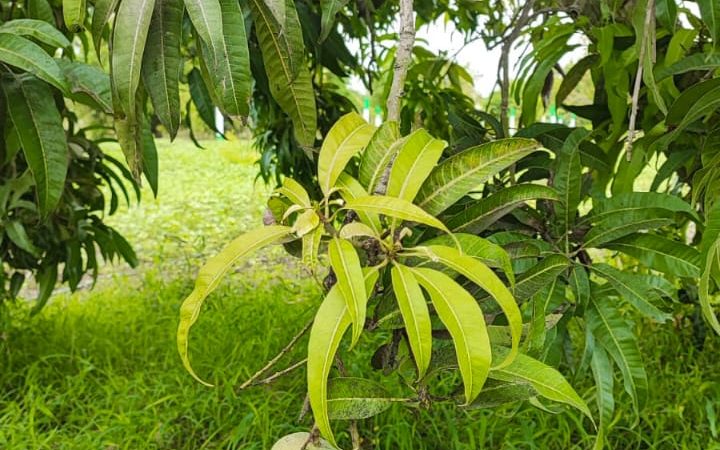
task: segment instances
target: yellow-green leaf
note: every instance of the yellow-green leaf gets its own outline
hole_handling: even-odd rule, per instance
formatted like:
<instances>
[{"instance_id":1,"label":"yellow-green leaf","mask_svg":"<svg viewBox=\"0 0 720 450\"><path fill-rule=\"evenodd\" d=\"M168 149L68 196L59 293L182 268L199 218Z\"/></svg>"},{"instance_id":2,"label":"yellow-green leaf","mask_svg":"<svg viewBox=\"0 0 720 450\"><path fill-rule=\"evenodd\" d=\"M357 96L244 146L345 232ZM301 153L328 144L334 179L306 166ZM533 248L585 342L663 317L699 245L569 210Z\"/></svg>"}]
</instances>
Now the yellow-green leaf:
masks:
<instances>
[{"instance_id":1,"label":"yellow-green leaf","mask_svg":"<svg viewBox=\"0 0 720 450\"><path fill-rule=\"evenodd\" d=\"M347 304L350 316L353 323L352 341L351 346L354 346L359 338L365 324L366 312L366 305L368 297L362 275L362 270L359 257L352 243L343 239L335 238L329 243L328 253L331 265L335 274L340 292Z\"/></svg>"},{"instance_id":2,"label":"yellow-green leaf","mask_svg":"<svg viewBox=\"0 0 720 450\"><path fill-rule=\"evenodd\" d=\"M223 277L239 259L260 248L270 244L290 234L291 228L277 225L265 227L248 232L238 237L225 247L221 252L209 259L199 272L192 292L183 302L180 309L180 320L176 337L178 350L184 366L195 379L206 385L212 386L198 377L191 366L188 355L189 332L191 327L197 320L203 303L206 298L217 286Z\"/></svg>"},{"instance_id":3,"label":"yellow-green leaf","mask_svg":"<svg viewBox=\"0 0 720 450\"><path fill-rule=\"evenodd\" d=\"M345 204L344 208L353 210L385 215L393 218L421 223L444 231L449 232L443 223L417 206L407 201L393 197L374 195L367 195L369 196L355 198L350 200Z\"/></svg>"},{"instance_id":4,"label":"yellow-green leaf","mask_svg":"<svg viewBox=\"0 0 720 450\"><path fill-rule=\"evenodd\" d=\"M370 192L374 192L376 185L381 178L386 168L396 153L399 143L400 135L398 123L394 121L384 122L375 132L362 155L358 176L359 180L366 189Z\"/></svg>"},{"instance_id":5,"label":"yellow-green leaf","mask_svg":"<svg viewBox=\"0 0 720 450\"><path fill-rule=\"evenodd\" d=\"M420 189L425 180L435 167L447 145L445 141L433 138L426 130L420 128L405 138L392 165L387 186L386 195L406 200L412 202Z\"/></svg>"},{"instance_id":6,"label":"yellow-green leaf","mask_svg":"<svg viewBox=\"0 0 720 450\"><path fill-rule=\"evenodd\" d=\"M304 207L310 207L311 203L310 198L307 192L298 182L291 178L287 177L284 178L282 186L276 189L276 192L288 198L291 202Z\"/></svg>"},{"instance_id":7,"label":"yellow-green leaf","mask_svg":"<svg viewBox=\"0 0 720 450\"><path fill-rule=\"evenodd\" d=\"M425 298L417 281L409 268L396 262L392 268L391 272L393 288L404 323L410 346L418 371L418 378L422 378L428 369L431 357L432 347L432 331L430 318Z\"/></svg>"},{"instance_id":8,"label":"yellow-green leaf","mask_svg":"<svg viewBox=\"0 0 720 450\"><path fill-rule=\"evenodd\" d=\"M77 33L83 30L86 11L86 0L63 0L62 5L64 22L67 28L73 33Z\"/></svg>"},{"instance_id":9,"label":"yellow-green leaf","mask_svg":"<svg viewBox=\"0 0 720 450\"><path fill-rule=\"evenodd\" d=\"M340 196L347 201L357 198L368 196L368 193L358 181L346 173L342 173L338 178L335 185L340 189ZM378 214L361 211L355 211L362 222L370 226L377 235L381 235L382 227Z\"/></svg>"},{"instance_id":10,"label":"yellow-green leaf","mask_svg":"<svg viewBox=\"0 0 720 450\"><path fill-rule=\"evenodd\" d=\"M448 276L434 270L425 268L413 268L412 271L420 285L428 292L438 315L451 334L456 351L460 372L463 380L466 404L470 404L478 395L482 389L489 372L491 363L491 347L483 313L475 299L464 289Z\"/></svg>"}]
</instances>

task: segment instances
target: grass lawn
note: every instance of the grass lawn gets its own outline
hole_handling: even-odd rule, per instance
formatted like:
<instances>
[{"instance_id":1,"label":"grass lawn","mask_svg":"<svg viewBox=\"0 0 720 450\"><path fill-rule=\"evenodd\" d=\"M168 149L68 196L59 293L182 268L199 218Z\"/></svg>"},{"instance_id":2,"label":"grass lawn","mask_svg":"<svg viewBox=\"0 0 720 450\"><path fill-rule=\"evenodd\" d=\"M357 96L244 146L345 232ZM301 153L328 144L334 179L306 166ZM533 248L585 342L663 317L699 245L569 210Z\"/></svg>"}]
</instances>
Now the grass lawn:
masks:
<instances>
[{"instance_id":1,"label":"grass lawn","mask_svg":"<svg viewBox=\"0 0 720 450\"><path fill-rule=\"evenodd\" d=\"M237 234L259 224L267 189L255 182L254 153L240 142L209 143L204 151L181 142L160 145L161 191L157 201L145 189L142 206L125 209L109 220L134 244L143 264L135 272L119 265L106 267L95 289L70 295L60 289L43 313L29 319L24 304L9 308L11 323L0 336L0 449L269 449L277 438L290 432L309 429L311 418L298 419L304 399L305 380L302 368L270 385L238 391L237 387L275 354L311 317L319 301L319 290L292 259L284 256L280 247L261 252L244 264L211 296L192 334L191 355L197 372L218 386L209 389L194 381L182 368L174 344L178 305L190 291L199 262ZM650 377L650 397L637 425L628 396L618 396L618 410L610 441L616 449L720 449L717 416L720 412L720 338L708 335L702 352L695 347L689 319L674 327L643 326L641 343ZM492 410L465 411L450 405L434 405L428 410L415 411L396 404L388 413L363 422L359 429L372 449L587 449L594 443L592 426L566 410L551 415L526 404ZM378 337L368 336L345 361L351 375L383 379L367 365ZM594 407L594 392L586 375L573 382L579 392ZM303 358L304 345L281 361L280 368ZM335 424L343 445L349 443L344 423ZM385 382L397 385L392 375Z\"/></svg>"}]
</instances>

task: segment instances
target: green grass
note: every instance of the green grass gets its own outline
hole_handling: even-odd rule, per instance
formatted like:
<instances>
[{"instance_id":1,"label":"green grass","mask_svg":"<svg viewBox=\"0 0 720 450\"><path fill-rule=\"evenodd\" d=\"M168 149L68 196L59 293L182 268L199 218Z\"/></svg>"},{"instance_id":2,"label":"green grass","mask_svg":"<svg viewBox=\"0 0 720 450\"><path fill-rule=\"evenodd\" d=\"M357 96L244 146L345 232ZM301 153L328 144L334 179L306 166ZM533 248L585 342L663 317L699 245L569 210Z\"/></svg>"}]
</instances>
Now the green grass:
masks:
<instances>
[{"instance_id":1,"label":"green grass","mask_svg":"<svg viewBox=\"0 0 720 450\"><path fill-rule=\"evenodd\" d=\"M280 247L261 252L244 264L211 296L192 334L191 357L198 374L218 385L209 389L194 381L182 368L175 348L174 335L179 304L192 288L192 279L201 260L234 236L260 222L266 188L254 186L253 152L238 143L210 143L205 151L181 143L161 146L161 192L157 201L146 195L141 206L124 210L110 221L136 245L143 264L132 272L120 266L107 266L96 290L57 294L39 316L28 318L26 304L9 308L12 320L0 337L0 449L269 449L277 438L289 432L310 429L310 417L298 422L306 387L302 368L274 384L238 392L235 388L274 355L311 317L319 302L318 290L293 260L283 256ZM618 415L609 441L618 449L720 449L716 416L720 409L720 339L709 335L701 352L695 348L690 320L683 320L676 328L644 326L641 343L650 376L650 399L636 427L628 396L618 395ZM550 415L528 405L484 411L464 411L451 405L434 404L429 410L411 410L399 405L359 426L371 449L587 449L593 445L593 427L570 410ZM383 379L367 363L380 337L364 336L357 350L343 357L351 375ZM590 380L582 376L574 385L592 405L593 395ZM281 368L303 357L304 342L280 363ZM344 445L349 441L345 423L334 426ZM394 374L385 380L389 386L398 384Z\"/></svg>"}]
</instances>

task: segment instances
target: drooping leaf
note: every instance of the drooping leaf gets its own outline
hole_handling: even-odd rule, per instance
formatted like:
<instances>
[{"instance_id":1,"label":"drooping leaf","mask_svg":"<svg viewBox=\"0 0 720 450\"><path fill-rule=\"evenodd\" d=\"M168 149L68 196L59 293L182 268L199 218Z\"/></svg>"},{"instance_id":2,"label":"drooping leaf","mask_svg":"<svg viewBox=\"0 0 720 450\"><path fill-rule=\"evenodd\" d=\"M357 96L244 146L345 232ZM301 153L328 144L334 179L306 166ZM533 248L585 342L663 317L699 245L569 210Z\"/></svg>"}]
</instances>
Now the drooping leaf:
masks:
<instances>
[{"instance_id":1,"label":"drooping leaf","mask_svg":"<svg viewBox=\"0 0 720 450\"><path fill-rule=\"evenodd\" d=\"M144 85L152 102L153 109L159 120L168 131L171 141L176 136L180 121L179 77L182 64L180 53L180 47L182 30L183 6L182 0L157 0L154 7L142 63L142 76Z\"/></svg>"},{"instance_id":2,"label":"drooping leaf","mask_svg":"<svg viewBox=\"0 0 720 450\"><path fill-rule=\"evenodd\" d=\"M34 179L40 213L44 217L54 210L60 200L64 188L68 163L68 147L60 113L52 100L53 94L46 84L35 78L19 78L14 81L2 83L8 115L13 124L23 150L24 155Z\"/></svg>"},{"instance_id":3,"label":"drooping leaf","mask_svg":"<svg viewBox=\"0 0 720 450\"><path fill-rule=\"evenodd\" d=\"M531 200L542 199L560 201L560 196L556 190L547 186L532 184L519 184L505 188L494 194L471 203L467 208L453 215L446 220L448 228L454 232L461 231L469 233L478 233L486 229L498 220L516 208Z\"/></svg>"},{"instance_id":4,"label":"drooping leaf","mask_svg":"<svg viewBox=\"0 0 720 450\"><path fill-rule=\"evenodd\" d=\"M69 92L68 97L75 101L79 102L98 109L108 114L112 114L112 98L110 80L109 76L99 68L77 61L73 61L66 59L59 59L57 62L69 84Z\"/></svg>"},{"instance_id":5,"label":"drooping leaf","mask_svg":"<svg viewBox=\"0 0 720 450\"><path fill-rule=\"evenodd\" d=\"M467 278L491 295L502 309L511 331L512 347L504 360L497 365L498 368L510 364L517 354L522 330L522 317L518 306L512 294L492 270L476 258L466 255L451 247L441 246L429 246L428 249L432 259L436 258L441 263Z\"/></svg>"},{"instance_id":6,"label":"drooping leaf","mask_svg":"<svg viewBox=\"0 0 720 450\"><path fill-rule=\"evenodd\" d=\"M492 358L489 338L483 314L478 304L470 294L448 276L431 269L413 267L412 271L420 285L428 292L438 315L452 336L460 371L464 385L465 401L467 405L471 404L481 391L489 372Z\"/></svg>"},{"instance_id":7,"label":"drooping leaf","mask_svg":"<svg viewBox=\"0 0 720 450\"><path fill-rule=\"evenodd\" d=\"M596 341L606 350L612 359L622 372L625 390L631 395L636 412L641 408L647 396L648 390L647 376L637 344L637 339L628 325L621 315L619 310L608 303L606 299L597 299L593 298L585 316L587 325L592 332Z\"/></svg>"},{"instance_id":8,"label":"drooping leaf","mask_svg":"<svg viewBox=\"0 0 720 450\"><path fill-rule=\"evenodd\" d=\"M111 74L114 94L117 95L118 103L115 108L121 116L127 117L130 122L134 122L136 115L136 95L140 82L142 61L153 11L155 0L122 0L116 13L113 31L113 45L111 59Z\"/></svg>"},{"instance_id":9,"label":"drooping leaf","mask_svg":"<svg viewBox=\"0 0 720 450\"><path fill-rule=\"evenodd\" d=\"M659 24L671 32L675 31L677 20L677 4L675 0L656 0L655 6L656 10L656 18Z\"/></svg>"},{"instance_id":10,"label":"drooping leaf","mask_svg":"<svg viewBox=\"0 0 720 450\"><path fill-rule=\"evenodd\" d=\"M52 25L42 20L30 19L13 19L0 26L0 33L8 33L32 38L40 42L56 48L64 48L70 45L69 40L56 28Z\"/></svg>"},{"instance_id":11,"label":"drooping leaf","mask_svg":"<svg viewBox=\"0 0 720 450\"><path fill-rule=\"evenodd\" d=\"M310 269L311 273L315 273L322 237L324 233L323 227L317 226L312 232L305 234L302 238L302 262Z\"/></svg>"},{"instance_id":12,"label":"drooping leaf","mask_svg":"<svg viewBox=\"0 0 720 450\"><path fill-rule=\"evenodd\" d=\"M589 135L589 131L581 128L572 131L565 141L560 151L558 152L554 169L553 186L560 195L561 200L553 205L557 222L556 226L565 240L565 251L569 253L570 232L574 224L582 194L582 170L579 147L581 142Z\"/></svg>"},{"instance_id":13,"label":"drooping leaf","mask_svg":"<svg viewBox=\"0 0 720 450\"><path fill-rule=\"evenodd\" d=\"M396 152L400 135L398 123L390 120L382 124L375 132L364 150L361 160L359 170L359 180L366 189L370 192L374 192L376 186Z\"/></svg>"},{"instance_id":14,"label":"drooping leaf","mask_svg":"<svg viewBox=\"0 0 720 450\"><path fill-rule=\"evenodd\" d=\"M34 245L22 223L16 220L11 220L4 226L4 230L11 242L21 249L33 256L37 257L41 257L41 251Z\"/></svg>"},{"instance_id":15,"label":"drooping leaf","mask_svg":"<svg viewBox=\"0 0 720 450\"><path fill-rule=\"evenodd\" d=\"M294 136L301 146L310 147L314 143L317 125L315 98L309 71L303 64L304 53L300 23L293 2L286 1L286 18L284 26L278 23L263 0L250 0L250 4L257 35L272 96L293 122Z\"/></svg>"},{"instance_id":16,"label":"drooping leaf","mask_svg":"<svg viewBox=\"0 0 720 450\"><path fill-rule=\"evenodd\" d=\"M64 22L68 30L74 33L78 33L83 30L86 11L86 0L62 0L62 6Z\"/></svg>"},{"instance_id":17,"label":"drooping leaf","mask_svg":"<svg viewBox=\"0 0 720 450\"><path fill-rule=\"evenodd\" d=\"M328 415L331 420L355 420L368 418L383 413L395 402L403 400L391 397L388 391L376 382L367 379L352 377L338 377L328 380Z\"/></svg>"},{"instance_id":18,"label":"drooping leaf","mask_svg":"<svg viewBox=\"0 0 720 450\"><path fill-rule=\"evenodd\" d=\"M586 404L564 377L555 369L535 359L523 354L518 354L511 365L500 368L494 368L490 371L489 378L509 382L518 382L529 383L538 394L550 400L566 404L576 408L592 420L592 416Z\"/></svg>"},{"instance_id":19,"label":"drooping leaf","mask_svg":"<svg viewBox=\"0 0 720 450\"><path fill-rule=\"evenodd\" d=\"M28 17L35 19L41 20L51 25L55 26L55 17L52 9L50 5L47 0L27 0L26 5Z\"/></svg>"},{"instance_id":20,"label":"drooping leaf","mask_svg":"<svg viewBox=\"0 0 720 450\"><path fill-rule=\"evenodd\" d=\"M707 27L710 35L713 41L714 48L716 49L720 48L720 3L714 0L698 0L697 3L701 16Z\"/></svg>"},{"instance_id":21,"label":"drooping leaf","mask_svg":"<svg viewBox=\"0 0 720 450\"><path fill-rule=\"evenodd\" d=\"M407 201L392 197L375 195L355 198L347 202L344 207L345 209L385 215L393 218L421 223L441 230L449 233L445 225L437 219L424 211L419 207Z\"/></svg>"},{"instance_id":22,"label":"drooping leaf","mask_svg":"<svg viewBox=\"0 0 720 450\"><path fill-rule=\"evenodd\" d=\"M39 288L35 304L30 312L31 316L37 314L45 305L51 296L53 292L55 285L57 282L58 266L54 264L50 264L41 267L39 271L37 272L35 277Z\"/></svg>"},{"instance_id":23,"label":"drooping leaf","mask_svg":"<svg viewBox=\"0 0 720 450\"><path fill-rule=\"evenodd\" d=\"M698 70L714 70L720 67L720 54L695 53L680 60L667 67L660 68L656 71L655 78L659 82L672 76Z\"/></svg>"},{"instance_id":24,"label":"drooping leaf","mask_svg":"<svg viewBox=\"0 0 720 450\"><path fill-rule=\"evenodd\" d=\"M600 414L598 440L602 440L605 431L612 421L615 407L614 394L614 381L613 366L606 352L602 347L596 346L592 351L591 367L596 387L596 400Z\"/></svg>"},{"instance_id":25,"label":"drooping leaf","mask_svg":"<svg viewBox=\"0 0 720 450\"><path fill-rule=\"evenodd\" d=\"M342 296L348 305L348 309L353 326L351 347L356 344L365 325L366 311L366 305L368 298L368 294L365 289L359 257L352 243L343 239L335 238L330 241L328 249L329 260L337 279L337 285Z\"/></svg>"},{"instance_id":26,"label":"drooping leaf","mask_svg":"<svg viewBox=\"0 0 720 450\"><path fill-rule=\"evenodd\" d=\"M212 130L217 132L217 129L215 125L215 119L213 102L207 87L198 68L194 68L188 73L187 77L190 94L192 101L202 121Z\"/></svg>"},{"instance_id":27,"label":"drooping leaf","mask_svg":"<svg viewBox=\"0 0 720 450\"><path fill-rule=\"evenodd\" d=\"M671 315L660 310L655 304L661 302L660 295L644 282L643 278L637 277L631 273L626 273L616 269L606 264L599 263L593 264L592 269L595 273L608 281L621 296L641 313L647 317L658 322L664 322L670 319Z\"/></svg>"},{"instance_id":28,"label":"drooping leaf","mask_svg":"<svg viewBox=\"0 0 720 450\"><path fill-rule=\"evenodd\" d=\"M310 404L316 424L322 435L331 442L333 446L337 447L329 420L328 409L328 387L327 380L342 338L352 322L348 308L337 284L329 291L318 310L311 328L308 346L307 375L308 394ZM365 282L365 290L371 291L377 279L378 273L377 269L365 269L363 275Z\"/></svg>"},{"instance_id":29,"label":"drooping leaf","mask_svg":"<svg viewBox=\"0 0 720 450\"><path fill-rule=\"evenodd\" d=\"M592 227L585 236L583 245L585 248L602 247L608 243L628 235L641 231L653 230L672 223L674 215L671 211L659 208L632 208L589 217L593 223Z\"/></svg>"},{"instance_id":30,"label":"drooping leaf","mask_svg":"<svg viewBox=\"0 0 720 450\"><path fill-rule=\"evenodd\" d=\"M189 332L193 324L197 321L202 305L207 297L218 285L223 277L238 260L256 250L279 240L289 235L291 231L290 227L275 225L254 230L241 235L230 243L219 253L208 260L198 273L193 291L183 302L180 309L180 320L177 332L177 345L183 364L189 373L197 380L205 385L212 386L197 376L191 366L188 355Z\"/></svg>"},{"instance_id":31,"label":"drooping leaf","mask_svg":"<svg viewBox=\"0 0 720 450\"><path fill-rule=\"evenodd\" d=\"M418 371L418 379L423 378L429 366L432 350L432 331L430 318L425 298L416 279L409 268L396 262L391 271L393 289L404 322L410 346Z\"/></svg>"},{"instance_id":32,"label":"drooping leaf","mask_svg":"<svg viewBox=\"0 0 720 450\"><path fill-rule=\"evenodd\" d=\"M366 122L363 118L356 113L352 112L345 115L338 120L329 131L322 145L318 159L318 181L323 192L327 196L335 185L338 178L352 157L367 145L374 132L374 127Z\"/></svg>"},{"instance_id":33,"label":"drooping leaf","mask_svg":"<svg viewBox=\"0 0 720 450\"><path fill-rule=\"evenodd\" d=\"M325 41L332 30L332 29L337 13L342 10L349 0L320 0L322 14L321 21L321 32L319 40L321 42Z\"/></svg>"},{"instance_id":34,"label":"drooping leaf","mask_svg":"<svg viewBox=\"0 0 720 450\"><path fill-rule=\"evenodd\" d=\"M407 136L399 147L397 155L393 163L389 176L385 195L395 197L412 202L426 179L438 162L447 143L441 140L433 138L425 129L419 129Z\"/></svg>"},{"instance_id":35,"label":"drooping leaf","mask_svg":"<svg viewBox=\"0 0 720 450\"><path fill-rule=\"evenodd\" d=\"M98 59L100 61L102 36L106 25L115 11L120 0L96 0L94 5L91 28L91 34Z\"/></svg>"},{"instance_id":36,"label":"drooping leaf","mask_svg":"<svg viewBox=\"0 0 720 450\"><path fill-rule=\"evenodd\" d=\"M430 214L439 214L489 178L523 157L537 150L540 146L536 141L522 138L509 138L491 142L467 149L441 162L432 172L416 197L416 203Z\"/></svg>"},{"instance_id":37,"label":"drooping leaf","mask_svg":"<svg viewBox=\"0 0 720 450\"><path fill-rule=\"evenodd\" d=\"M692 247L657 235L644 233L636 233L603 245L608 249L620 251L638 260L647 267L667 274L672 276L696 278L700 277L700 268L702 264L700 253Z\"/></svg>"},{"instance_id":38,"label":"drooping leaf","mask_svg":"<svg viewBox=\"0 0 720 450\"><path fill-rule=\"evenodd\" d=\"M144 123L141 131L142 163L142 170L155 198L157 198L159 186L159 164L157 148L150 128L149 123Z\"/></svg>"},{"instance_id":39,"label":"drooping leaf","mask_svg":"<svg viewBox=\"0 0 720 450\"><path fill-rule=\"evenodd\" d=\"M0 33L0 61L32 74L44 81L59 89L63 93L67 92L67 82L61 70L55 60L46 53L40 46L21 36L7 33Z\"/></svg>"},{"instance_id":40,"label":"drooping leaf","mask_svg":"<svg viewBox=\"0 0 720 450\"><path fill-rule=\"evenodd\" d=\"M568 71L558 89L555 100L556 105L561 105L576 88L589 69L596 65L600 59L598 54L590 54L581 59Z\"/></svg>"},{"instance_id":41,"label":"drooping leaf","mask_svg":"<svg viewBox=\"0 0 720 450\"><path fill-rule=\"evenodd\" d=\"M720 238L708 249L705 263L705 267L701 276L698 289L699 299L701 310L705 319L716 333L720 336L720 324L711 301L712 283L713 285L712 277L713 271L720 271Z\"/></svg>"}]
</instances>

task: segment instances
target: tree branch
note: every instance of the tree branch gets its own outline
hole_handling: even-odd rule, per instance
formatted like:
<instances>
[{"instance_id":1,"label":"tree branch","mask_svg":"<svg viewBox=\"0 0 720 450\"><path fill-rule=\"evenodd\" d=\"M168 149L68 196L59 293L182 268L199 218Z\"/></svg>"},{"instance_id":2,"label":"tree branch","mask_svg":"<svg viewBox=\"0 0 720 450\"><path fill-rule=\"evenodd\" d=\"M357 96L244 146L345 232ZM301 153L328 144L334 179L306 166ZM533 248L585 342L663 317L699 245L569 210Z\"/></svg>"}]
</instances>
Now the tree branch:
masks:
<instances>
[{"instance_id":1,"label":"tree branch","mask_svg":"<svg viewBox=\"0 0 720 450\"><path fill-rule=\"evenodd\" d=\"M626 160L629 162L632 158L632 149L636 132L636 126L640 89L643 77L643 62L648 45L655 28L654 23L655 0L648 0L647 9L644 26L643 35L637 38L641 40L638 58L638 68L636 74L633 91L632 100L631 113L629 121L628 132L626 144ZM655 43L653 39L652 45L654 50Z\"/></svg>"},{"instance_id":2,"label":"tree branch","mask_svg":"<svg viewBox=\"0 0 720 450\"><path fill-rule=\"evenodd\" d=\"M499 75L499 82L501 90L501 109L500 107L501 122L504 133L509 137L509 119L508 115L510 91L510 68L509 57L512 46L515 41L520 35L525 25L531 20L530 14L535 0L527 0L527 1L520 12L510 33L503 41L500 59L498 69Z\"/></svg>"},{"instance_id":3,"label":"tree branch","mask_svg":"<svg viewBox=\"0 0 720 450\"><path fill-rule=\"evenodd\" d=\"M412 51L415 38L415 30L413 12L413 0L400 0L400 30L395 61L393 78L387 102L388 115L387 119L393 121L399 121L400 117L400 102L402 95L408 68L411 61Z\"/></svg>"}]
</instances>

